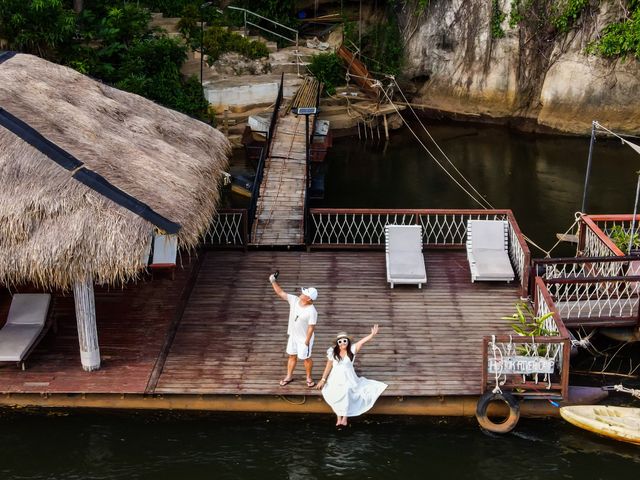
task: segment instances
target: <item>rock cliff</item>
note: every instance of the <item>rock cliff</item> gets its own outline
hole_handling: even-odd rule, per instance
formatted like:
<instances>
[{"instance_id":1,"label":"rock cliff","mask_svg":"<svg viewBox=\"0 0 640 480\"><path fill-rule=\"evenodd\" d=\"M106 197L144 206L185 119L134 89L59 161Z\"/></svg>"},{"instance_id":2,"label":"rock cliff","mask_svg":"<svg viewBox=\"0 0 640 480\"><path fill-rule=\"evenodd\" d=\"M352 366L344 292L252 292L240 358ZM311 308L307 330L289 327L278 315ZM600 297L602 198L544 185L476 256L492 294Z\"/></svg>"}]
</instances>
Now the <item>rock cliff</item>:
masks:
<instances>
[{"instance_id":1,"label":"rock cliff","mask_svg":"<svg viewBox=\"0 0 640 480\"><path fill-rule=\"evenodd\" d=\"M640 133L640 62L633 57L611 60L586 53L586 47L596 39L606 24L620 17L620 3L612 1L591 2L586 12L569 32L551 34L543 29L528 29L524 24L509 26L510 0L498 0L497 5L506 15L500 26L505 34L503 38L492 37L492 2L485 0L431 0L425 10L417 15L409 2L399 14L405 42L405 73L416 82L419 88L413 101L441 111L520 123L534 130L550 129L588 135L593 119L619 132ZM532 3L545 7L544 0Z\"/></svg>"}]
</instances>

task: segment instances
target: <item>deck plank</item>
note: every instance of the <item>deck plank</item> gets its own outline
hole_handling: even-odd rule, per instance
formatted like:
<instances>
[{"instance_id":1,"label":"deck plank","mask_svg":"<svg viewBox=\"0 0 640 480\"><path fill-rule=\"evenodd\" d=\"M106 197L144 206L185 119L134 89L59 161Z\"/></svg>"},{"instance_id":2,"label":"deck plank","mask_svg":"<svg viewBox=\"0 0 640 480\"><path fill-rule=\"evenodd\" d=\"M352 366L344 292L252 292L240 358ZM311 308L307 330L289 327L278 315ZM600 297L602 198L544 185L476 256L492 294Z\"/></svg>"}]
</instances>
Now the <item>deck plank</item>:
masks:
<instances>
[{"instance_id":1,"label":"deck plank","mask_svg":"<svg viewBox=\"0 0 640 480\"><path fill-rule=\"evenodd\" d=\"M518 300L517 286L513 284L470 282L470 274L464 253L457 251L426 251L427 284L421 291L415 286L398 286L391 290L386 282L383 252L208 252L154 393L239 394L320 394L304 387L302 364L296 368L296 381L283 389L276 383L284 375L286 358L285 352L288 305L276 297L266 279L270 272L278 267L283 288L293 294L299 285L313 285L321 292L317 304L319 318L313 356L315 361L314 374L317 380L324 366L326 350L336 332L346 329L357 338L366 335L373 323L380 323L381 333L357 358L356 366L360 373L390 384L384 395L397 396L471 395L480 393L482 335L509 333L511 327L501 317L512 313L514 303Z\"/></svg>"}]
</instances>

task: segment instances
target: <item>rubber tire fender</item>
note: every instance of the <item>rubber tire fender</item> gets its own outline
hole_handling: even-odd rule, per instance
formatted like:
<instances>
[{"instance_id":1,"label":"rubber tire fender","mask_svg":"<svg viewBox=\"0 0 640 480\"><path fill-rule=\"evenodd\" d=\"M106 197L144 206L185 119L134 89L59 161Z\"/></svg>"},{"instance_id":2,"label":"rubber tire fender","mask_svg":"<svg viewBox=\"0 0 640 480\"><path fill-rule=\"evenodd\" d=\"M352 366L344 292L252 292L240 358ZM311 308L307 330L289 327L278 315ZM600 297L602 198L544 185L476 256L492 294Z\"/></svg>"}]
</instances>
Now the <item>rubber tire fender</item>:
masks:
<instances>
[{"instance_id":1,"label":"rubber tire fender","mask_svg":"<svg viewBox=\"0 0 640 480\"><path fill-rule=\"evenodd\" d=\"M476 417L481 427L486 430L495 433L508 433L515 427L519 420L520 416L520 411L519 404L515 397L511 394L506 392L500 393L494 393L490 391L481 396L477 403L476 412ZM495 401L503 401L509 408L509 413L507 418L504 422L498 423L493 422L487 415L488 405Z\"/></svg>"}]
</instances>

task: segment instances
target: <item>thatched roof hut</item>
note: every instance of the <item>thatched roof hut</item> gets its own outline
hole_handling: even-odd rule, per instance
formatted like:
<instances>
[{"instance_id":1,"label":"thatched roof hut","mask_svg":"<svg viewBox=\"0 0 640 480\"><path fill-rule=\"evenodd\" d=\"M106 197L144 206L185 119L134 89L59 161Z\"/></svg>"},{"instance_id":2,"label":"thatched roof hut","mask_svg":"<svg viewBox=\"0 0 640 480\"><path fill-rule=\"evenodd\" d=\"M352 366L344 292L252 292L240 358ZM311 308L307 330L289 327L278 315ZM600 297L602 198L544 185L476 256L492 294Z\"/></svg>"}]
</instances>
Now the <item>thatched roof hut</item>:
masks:
<instances>
[{"instance_id":1,"label":"thatched roof hut","mask_svg":"<svg viewBox=\"0 0 640 480\"><path fill-rule=\"evenodd\" d=\"M0 283L10 285L30 282L45 288L69 288L77 281L88 278L99 284L124 281L137 275L144 266L143 255L148 250L153 231L174 224L180 246L193 248L210 222L218 201L218 184L226 167L230 145L222 134L208 125L158 105L140 96L120 91L66 68L30 55L17 54L0 62L0 107L7 116L26 123L25 131L33 135L18 134L0 123ZM126 208L80 181L83 174L102 177L100 181L132 197L133 207ZM75 157L79 163L70 162L65 168L55 161L47 148L38 148L38 134L48 141L61 149L59 155ZM144 204L153 215L141 215L132 211Z\"/></svg>"}]
</instances>

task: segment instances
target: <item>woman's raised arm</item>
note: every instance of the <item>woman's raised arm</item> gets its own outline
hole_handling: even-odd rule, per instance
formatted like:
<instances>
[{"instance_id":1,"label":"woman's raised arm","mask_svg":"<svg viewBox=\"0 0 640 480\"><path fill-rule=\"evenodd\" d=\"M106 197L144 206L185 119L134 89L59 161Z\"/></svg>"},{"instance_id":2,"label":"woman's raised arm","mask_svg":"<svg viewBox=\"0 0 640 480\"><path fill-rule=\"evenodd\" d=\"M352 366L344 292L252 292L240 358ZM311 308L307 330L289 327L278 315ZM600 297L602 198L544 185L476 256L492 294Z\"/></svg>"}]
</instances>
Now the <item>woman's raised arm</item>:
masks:
<instances>
[{"instance_id":1,"label":"woman's raised arm","mask_svg":"<svg viewBox=\"0 0 640 480\"><path fill-rule=\"evenodd\" d=\"M358 353L362 346L369 341L376 335L377 335L379 328L377 324L375 324L372 328L370 334L363 338L361 340L354 344L355 352Z\"/></svg>"}]
</instances>

